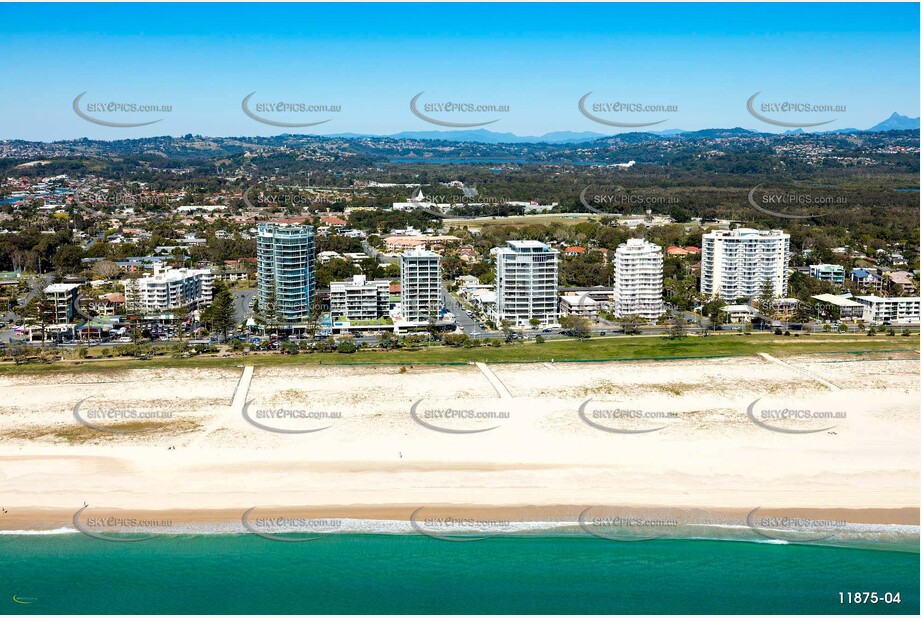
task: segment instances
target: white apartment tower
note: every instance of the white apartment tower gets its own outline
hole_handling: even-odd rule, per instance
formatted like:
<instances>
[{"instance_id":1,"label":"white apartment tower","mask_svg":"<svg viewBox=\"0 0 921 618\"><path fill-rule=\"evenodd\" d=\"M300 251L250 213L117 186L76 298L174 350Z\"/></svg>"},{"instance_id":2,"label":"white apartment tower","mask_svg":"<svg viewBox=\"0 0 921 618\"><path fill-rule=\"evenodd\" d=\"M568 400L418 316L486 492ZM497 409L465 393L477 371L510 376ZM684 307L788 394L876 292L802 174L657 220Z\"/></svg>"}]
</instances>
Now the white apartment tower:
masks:
<instances>
[{"instance_id":1,"label":"white apartment tower","mask_svg":"<svg viewBox=\"0 0 921 618\"><path fill-rule=\"evenodd\" d=\"M390 280L374 280L368 281L364 275L354 275L351 281L331 282L330 287L330 306L332 318L352 321L363 320L372 320L388 315L389 306Z\"/></svg>"},{"instance_id":2,"label":"white apartment tower","mask_svg":"<svg viewBox=\"0 0 921 618\"><path fill-rule=\"evenodd\" d=\"M496 261L496 311L497 323L507 320L517 327L528 327L531 319L537 319L543 327L559 323L558 292L558 270L559 252L542 242L529 240L508 240L505 247L494 249Z\"/></svg>"},{"instance_id":3,"label":"white apartment tower","mask_svg":"<svg viewBox=\"0 0 921 618\"><path fill-rule=\"evenodd\" d=\"M441 256L433 251L415 249L401 254L401 316L406 322L427 323L433 318L437 320L444 306L441 283Z\"/></svg>"},{"instance_id":4,"label":"white apartment tower","mask_svg":"<svg viewBox=\"0 0 921 618\"><path fill-rule=\"evenodd\" d=\"M625 243L619 245L615 253L614 304L615 317L639 316L648 319L656 319L663 313L662 293L663 289L663 256L661 247L641 239L630 239Z\"/></svg>"},{"instance_id":5,"label":"white apartment tower","mask_svg":"<svg viewBox=\"0 0 921 618\"><path fill-rule=\"evenodd\" d=\"M787 272L790 256L790 235L780 230L765 231L745 228L732 230L712 231L703 235L701 274L701 292L712 297L720 297L729 301L741 298L756 298L762 294L765 284L770 285L775 297L786 297L788 280Z\"/></svg>"},{"instance_id":6,"label":"white apartment tower","mask_svg":"<svg viewBox=\"0 0 921 618\"><path fill-rule=\"evenodd\" d=\"M206 269L174 269L155 262L153 274L136 279L125 280L126 311L146 313L165 311L182 307L197 308L209 305L212 300L213 272Z\"/></svg>"}]
</instances>

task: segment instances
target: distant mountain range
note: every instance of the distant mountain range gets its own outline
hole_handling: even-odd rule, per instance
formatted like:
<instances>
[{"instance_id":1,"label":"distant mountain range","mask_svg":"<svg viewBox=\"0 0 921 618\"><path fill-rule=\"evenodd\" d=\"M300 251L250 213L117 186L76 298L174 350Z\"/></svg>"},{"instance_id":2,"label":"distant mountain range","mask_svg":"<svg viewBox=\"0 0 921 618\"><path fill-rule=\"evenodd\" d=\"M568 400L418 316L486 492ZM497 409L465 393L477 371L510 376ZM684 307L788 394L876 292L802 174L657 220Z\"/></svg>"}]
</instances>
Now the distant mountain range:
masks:
<instances>
[{"instance_id":1,"label":"distant mountain range","mask_svg":"<svg viewBox=\"0 0 921 618\"><path fill-rule=\"evenodd\" d=\"M394 139L438 140L453 142L468 142L490 144L526 144L530 143L571 144L589 142L614 136L588 131L583 132L557 131L538 136L521 136L507 132L496 132L485 129L442 131L437 130L423 131L406 131L386 136L350 133L336 134L328 137L359 138L388 137ZM845 128L813 133L840 134L897 130L911 130L921 128L921 117L914 119L894 112L889 118L868 129ZM739 128L731 129L707 129L696 131L690 131L675 129L634 133L634 135L670 137L678 135L697 138L720 137L735 137L747 135L756 135L760 132ZM785 132L784 134L795 135L806 133L802 128ZM616 135L622 138L627 134L622 133Z\"/></svg>"}]
</instances>

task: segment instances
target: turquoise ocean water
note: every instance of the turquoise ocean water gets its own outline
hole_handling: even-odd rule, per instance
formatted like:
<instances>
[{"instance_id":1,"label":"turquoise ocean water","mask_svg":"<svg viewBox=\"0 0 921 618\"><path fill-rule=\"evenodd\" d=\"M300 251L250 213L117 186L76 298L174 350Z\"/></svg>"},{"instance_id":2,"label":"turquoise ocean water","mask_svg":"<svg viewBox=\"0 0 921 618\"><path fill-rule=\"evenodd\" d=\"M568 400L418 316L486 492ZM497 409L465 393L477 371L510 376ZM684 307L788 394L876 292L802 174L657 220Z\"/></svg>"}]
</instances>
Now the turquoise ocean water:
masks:
<instances>
[{"instance_id":1,"label":"turquoise ocean water","mask_svg":"<svg viewBox=\"0 0 921 618\"><path fill-rule=\"evenodd\" d=\"M212 534L163 537L136 543L106 542L78 534L0 535L0 614L87 613L385 613L902 613L919 614L919 553L803 545L701 540L662 540L619 542L580 537L504 537L472 542L451 542L413 535L337 534L303 544L273 541L253 535ZM901 604L841 605L838 592L900 592Z\"/></svg>"}]
</instances>

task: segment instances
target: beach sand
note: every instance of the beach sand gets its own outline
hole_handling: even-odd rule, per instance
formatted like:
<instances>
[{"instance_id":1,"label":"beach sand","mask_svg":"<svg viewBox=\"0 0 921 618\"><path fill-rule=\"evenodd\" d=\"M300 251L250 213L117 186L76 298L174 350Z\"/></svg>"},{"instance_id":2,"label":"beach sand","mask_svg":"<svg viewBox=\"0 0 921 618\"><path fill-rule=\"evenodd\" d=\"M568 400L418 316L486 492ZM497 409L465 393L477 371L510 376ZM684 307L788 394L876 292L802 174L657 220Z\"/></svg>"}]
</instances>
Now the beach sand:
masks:
<instances>
[{"instance_id":1,"label":"beach sand","mask_svg":"<svg viewBox=\"0 0 921 618\"><path fill-rule=\"evenodd\" d=\"M846 521L919 525L919 361L915 353L795 355L779 360L761 357L632 362L500 364L443 367L319 366L256 368L248 385L241 369L173 369L5 375L0 383L0 530L46 529L68 526L78 508L177 522L237 521L248 508L291 516L406 520L417 509L459 517L475 514L515 520L571 520L587 508L615 507L633 512L707 512L709 517L736 519L758 507ZM819 413L827 417L782 419L771 415Z\"/></svg>"}]
</instances>

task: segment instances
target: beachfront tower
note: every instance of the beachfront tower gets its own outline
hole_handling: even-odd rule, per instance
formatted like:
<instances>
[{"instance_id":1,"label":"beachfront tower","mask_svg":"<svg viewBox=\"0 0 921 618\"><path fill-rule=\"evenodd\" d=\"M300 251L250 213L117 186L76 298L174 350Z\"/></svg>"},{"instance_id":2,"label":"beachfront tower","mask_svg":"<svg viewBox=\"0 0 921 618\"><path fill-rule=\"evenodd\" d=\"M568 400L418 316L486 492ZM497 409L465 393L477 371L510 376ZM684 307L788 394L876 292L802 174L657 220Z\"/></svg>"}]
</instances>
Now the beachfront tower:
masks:
<instances>
[{"instance_id":1,"label":"beachfront tower","mask_svg":"<svg viewBox=\"0 0 921 618\"><path fill-rule=\"evenodd\" d=\"M259 223L257 238L257 265L259 313L274 324L293 324L308 321L311 303L314 299L316 286L315 251L315 236L313 227L307 225L276 223Z\"/></svg>"}]
</instances>

